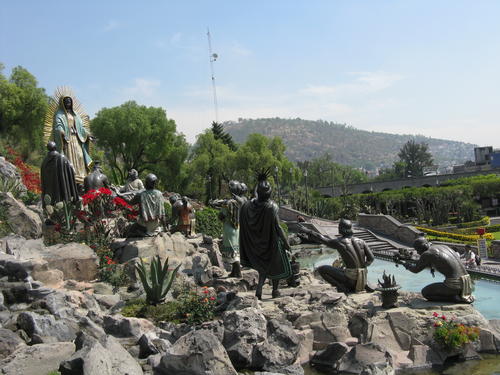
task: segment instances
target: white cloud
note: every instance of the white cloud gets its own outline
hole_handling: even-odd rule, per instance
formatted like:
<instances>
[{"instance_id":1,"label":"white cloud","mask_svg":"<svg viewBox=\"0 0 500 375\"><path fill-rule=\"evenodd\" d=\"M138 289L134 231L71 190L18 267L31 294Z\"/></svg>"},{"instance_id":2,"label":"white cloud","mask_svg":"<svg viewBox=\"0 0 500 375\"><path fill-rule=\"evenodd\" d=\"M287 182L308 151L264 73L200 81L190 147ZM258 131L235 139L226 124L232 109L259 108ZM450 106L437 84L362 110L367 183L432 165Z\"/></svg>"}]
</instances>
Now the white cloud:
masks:
<instances>
[{"instance_id":1,"label":"white cloud","mask_svg":"<svg viewBox=\"0 0 500 375\"><path fill-rule=\"evenodd\" d=\"M133 85L129 87L123 89L122 93L130 97L137 100L143 98L151 98L155 94L157 90L160 86L160 80L153 80L141 78L136 78Z\"/></svg>"},{"instance_id":2,"label":"white cloud","mask_svg":"<svg viewBox=\"0 0 500 375\"><path fill-rule=\"evenodd\" d=\"M117 29L119 26L119 24L117 20L111 19L112 20L108 20L107 24L106 24L103 29L106 33L107 32Z\"/></svg>"},{"instance_id":3,"label":"white cloud","mask_svg":"<svg viewBox=\"0 0 500 375\"><path fill-rule=\"evenodd\" d=\"M252 51L244 46L237 42L234 42L231 48L231 52L239 56L248 56L252 54Z\"/></svg>"}]
</instances>

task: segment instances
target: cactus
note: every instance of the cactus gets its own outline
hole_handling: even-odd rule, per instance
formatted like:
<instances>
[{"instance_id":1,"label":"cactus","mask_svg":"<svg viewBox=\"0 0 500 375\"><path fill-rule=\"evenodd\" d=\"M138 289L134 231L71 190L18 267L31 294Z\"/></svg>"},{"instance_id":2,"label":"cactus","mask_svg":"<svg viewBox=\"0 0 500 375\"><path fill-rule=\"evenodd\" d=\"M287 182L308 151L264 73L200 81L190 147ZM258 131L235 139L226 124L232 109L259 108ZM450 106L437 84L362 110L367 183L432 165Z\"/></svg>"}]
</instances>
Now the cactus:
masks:
<instances>
[{"instance_id":1,"label":"cactus","mask_svg":"<svg viewBox=\"0 0 500 375\"><path fill-rule=\"evenodd\" d=\"M158 255L152 259L150 269L149 276L147 273L146 266L141 257L140 264L135 265L137 271L140 278L146 294L146 300L148 304L155 305L162 303L169 291L176 276L177 272L180 267L180 263L176 268L171 271L168 268L168 257L162 267L160 258Z\"/></svg>"},{"instance_id":2,"label":"cactus","mask_svg":"<svg viewBox=\"0 0 500 375\"><path fill-rule=\"evenodd\" d=\"M396 287L397 285L393 274L391 278L391 276L389 273L389 275L385 273L385 271L384 269L383 276L383 281L382 283L379 279L378 281L378 285L379 284L381 288L389 288Z\"/></svg>"}]
</instances>

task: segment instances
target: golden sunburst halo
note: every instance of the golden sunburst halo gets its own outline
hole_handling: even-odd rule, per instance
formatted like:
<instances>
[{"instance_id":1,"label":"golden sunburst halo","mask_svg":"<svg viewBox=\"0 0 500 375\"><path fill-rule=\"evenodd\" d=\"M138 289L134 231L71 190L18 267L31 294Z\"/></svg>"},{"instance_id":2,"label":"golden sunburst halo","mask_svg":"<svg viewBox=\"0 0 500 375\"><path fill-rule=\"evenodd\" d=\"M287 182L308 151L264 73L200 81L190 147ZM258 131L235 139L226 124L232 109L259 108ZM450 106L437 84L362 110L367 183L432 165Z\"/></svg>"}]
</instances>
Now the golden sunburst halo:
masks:
<instances>
[{"instance_id":1,"label":"golden sunburst halo","mask_svg":"<svg viewBox=\"0 0 500 375\"><path fill-rule=\"evenodd\" d=\"M80 116L83 122L85 128L89 133L90 125L90 120L88 116L83 109L83 107L76 97L73 91L70 87L66 86L61 86L56 88L53 96L49 100L49 106L45 117L44 126L44 144L46 144L49 140L53 139L53 125L54 117L59 107L61 99L67 96L72 98L73 104L73 110L76 114Z\"/></svg>"}]
</instances>

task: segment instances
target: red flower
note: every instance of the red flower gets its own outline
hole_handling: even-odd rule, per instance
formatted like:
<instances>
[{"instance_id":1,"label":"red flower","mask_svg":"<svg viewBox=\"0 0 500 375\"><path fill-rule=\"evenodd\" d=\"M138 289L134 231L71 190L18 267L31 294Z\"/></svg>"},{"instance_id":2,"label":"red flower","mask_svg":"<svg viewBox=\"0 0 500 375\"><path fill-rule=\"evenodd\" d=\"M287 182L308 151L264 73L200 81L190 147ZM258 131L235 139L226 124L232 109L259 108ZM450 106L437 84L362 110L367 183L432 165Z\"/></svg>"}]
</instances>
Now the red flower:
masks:
<instances>
[{"instance_id":1,"label":"red flower","mask_svg":"<svg viewBox=\"0 0 500 375\"><path fill-rule=\"evenodd\" d=\"M56 222L54 229L56 232L60 232L61 228L61 224L57 223Z\"/></svg>"},{"instance_id":2,"label":"red flower","mask_svg":"<svg viewBox=\"0 0 500 375\"><path fill-rule=\"evenodd\" d=\"M215 297L211 296L210 299L212 301L216 300L215 299Z\"/></svg>"},{"instance_id":3,"label":"red flower","mask_svg":"<svg viewBox=\"0 0 500 375\"><path fill-rule=\"evenodd\" d=\"M436 312L433 312L433 317L437 317L440 315Z\"/></svg>"},{"instance_id":4,"label":"red flower","mask_svg":"<svg viewBox=\"0 0 500 375\"><path fill-rule=\"evenodd\" d=\"M113 202L117 205L128 209L132 209L132 206L128 204L125 200L119 197L115 197L113 200Z\"/></svg>"},{"instance_id":5,"label":"red flower","mask_svg":"<svg viewBox=\"0 0 500 375\"><path fill-rule=\"evenodd\" d=\"M209 292L209 290L208 289L204 289L203 292L204 294L208 294Z\"/></svg>"},{"instance_id":6,"label":"red flower","mask_svg":"<svg viewBox=\"0 0 500 375\"><path fill-rule=\"evenodd\" d=\"M446 316L444 315L442 315L441 318L442 320L446 320Z\"/></svg>"},{"instance_id":7,"label":"red flower","mask_svg":"<svg viewBox=\"0 0 500 375\"><path fill-rule=\"evenodd\" d=\"M112 195L112 191L111 190L104 187L102 187L98 190L101 194L108 195Z\"/></svg>"}]
</instances>

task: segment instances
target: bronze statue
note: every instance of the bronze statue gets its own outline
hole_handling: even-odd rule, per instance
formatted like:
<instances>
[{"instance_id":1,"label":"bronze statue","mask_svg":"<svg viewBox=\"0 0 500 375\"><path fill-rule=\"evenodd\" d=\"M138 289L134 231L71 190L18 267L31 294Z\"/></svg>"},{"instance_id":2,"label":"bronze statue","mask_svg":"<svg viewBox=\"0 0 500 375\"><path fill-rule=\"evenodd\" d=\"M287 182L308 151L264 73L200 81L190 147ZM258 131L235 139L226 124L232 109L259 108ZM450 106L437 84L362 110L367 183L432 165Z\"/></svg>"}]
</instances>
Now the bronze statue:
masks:
<instances>
[{"instance_id":1,"label":"bronze statue","mask_svg":"<svg viewBox=\"0 0 500 375\"><path fill-rule=\"evenodd\" d=\"M138 177L138 173L135 169L131 169L128 173L128 176L127 181L124 186L120 189L120 193L125 193L135 191L139 191L144 189L144 186L142 182Z\"/></svg>"},{"instance_id":2,"label":"bronze statue","mask_svg":"<svg viewBox=\"0 0 500 375\"><path fill-rule=\"evenodd\" d=\"M239 211L242 204L237 199L242 190L241 184L238 181L232 180L228 182L229 190L233 197L234 198L211 201L210 204L220 210L219 214L219 218L223 223L223 237L221 253L225 267L231 267L231 271L228 277L241 277L241 272L239 254Z\"/></svg>"},{"instance_id":3,"label":"bronze statue","mask_svg":"<svg viewBox=\"0 0 500 375\"><path fill-rule=\"evenodd\" d=\"M418 273L426 268L430 268L434 276L434 269L446 276L444 282L433 283L423 288L421 292L424 298L431 301L471 303L475 300L472 294L472 281L461 260L459 254L447 246L443 245L435 245L431 243L424 237L420 236L414 242L413 246L420 256L416 262L409 259L399 260L398 263L403 265L405 268L414 273Z\"/></svg>"},{"instance_id":4,"label":"bronze statue","mask_svg":"<svg viewBox=\"0 0 500 375\"><path fill-rule=\"evenodd\" d=\"M192 234L192 223L194 211L192 206L187 197L183 196L181 199L177 199L174 203L172 207L172 216L174 225L173 232L179 231L188 236Z\"/></svg>"},{"instance_id":5,"label":"bronze statue","mask_svg":"<svg viewBox=\"0 0 500 375\"><path fill-rule=\"evenodd\" d=\"M42 201L44 208L48 200L52 206L59 202L77 202L79 199L78 190L75 179L74 170L71 164L67 158L56 150L56 143L53 141L49 141L47 145L48 152L42 163L40 172L41 178ZM44 197L47 195L50 196L50 201Z\"/></svg>"},{"instance_id":6,"label":"bronze statue","mask_svg":"<svg viewBox=\"0 0 500 375\"><path fill-rule=\"evenodd\" d=\"M84 191L87 192L90 190L97 190L103 187L110 188L110 184L108 179L106 175L102 171L100 166L100 162L96 160L94 163L93 170L91 173L84 178Z\"/></svg>"},{"instance_id":7,"label":"bronze statue","mask_svg":"<svg viewBox=\"0 0 500 375\"><path fill-rule=\"evenodd\" d=\"M157 177L153 174L147 174L145 181L145 190L135 195L129 202L131 204L139 204L139 215L137 221L129 230L126 237L138 237L153 236L161 229L160 226L167 228L164 205L164 199L162 193L155 188L157 181Z\"/></svg>"},{"instance_id":8,"label":"bronze statue","mask_svg":"<svg viewBox=\"0 0 500 375\"><path fill-rule=\"evenodd\" d=\"M270 170L258 174L258 184L256 189L257 197L244 203L240 210L240 257L241 265L252 268L258 271L259 277L256 293L257 298L261 300L264 281L269 277L272 281L272 298L280 296L278 288L280 279L288 279L291 275L291 266L287 252L290 248L286 235L280 225L278 214L278 206L270 198L272 189L267 179Z\"/></svg>"},{"instance_id":9,"label":"bronze statue","mask_svg":"<svg viewBox=\"0 0 500 375\"><path fill-rule=\"evenodd\" d=\"M58 151L69 159L74 169L77 183L83 183L84 178L90 171L92 160L89 153L89 143L92 138L88 130L89 124L89 118L83 111L80 105L75 99L70 89L65 87L61 87L57 89L46 116L44 133L46 141L50 138L55 141Z\"/></svg>"},{"instance_id":10,"label":"bronze statue","mask_svg":"<svg viewBox=\"0 0 500 375\"><path fill-rule=\"evenodd\" d=\"M375 260L371 250L364 240L353 237L352 225L349 220L341 219L339 223L339 232L342 238L331 238L306 228L299 224L301 231L308 234L315 240L338 251L346 268L345 269L328 265L324 265L317 268L319 273L322 278L332 285L336 287L339 292L349 293L350 292L360 292L366 289L367 277L367 267Z\"/></svg>"}]
</instances>

